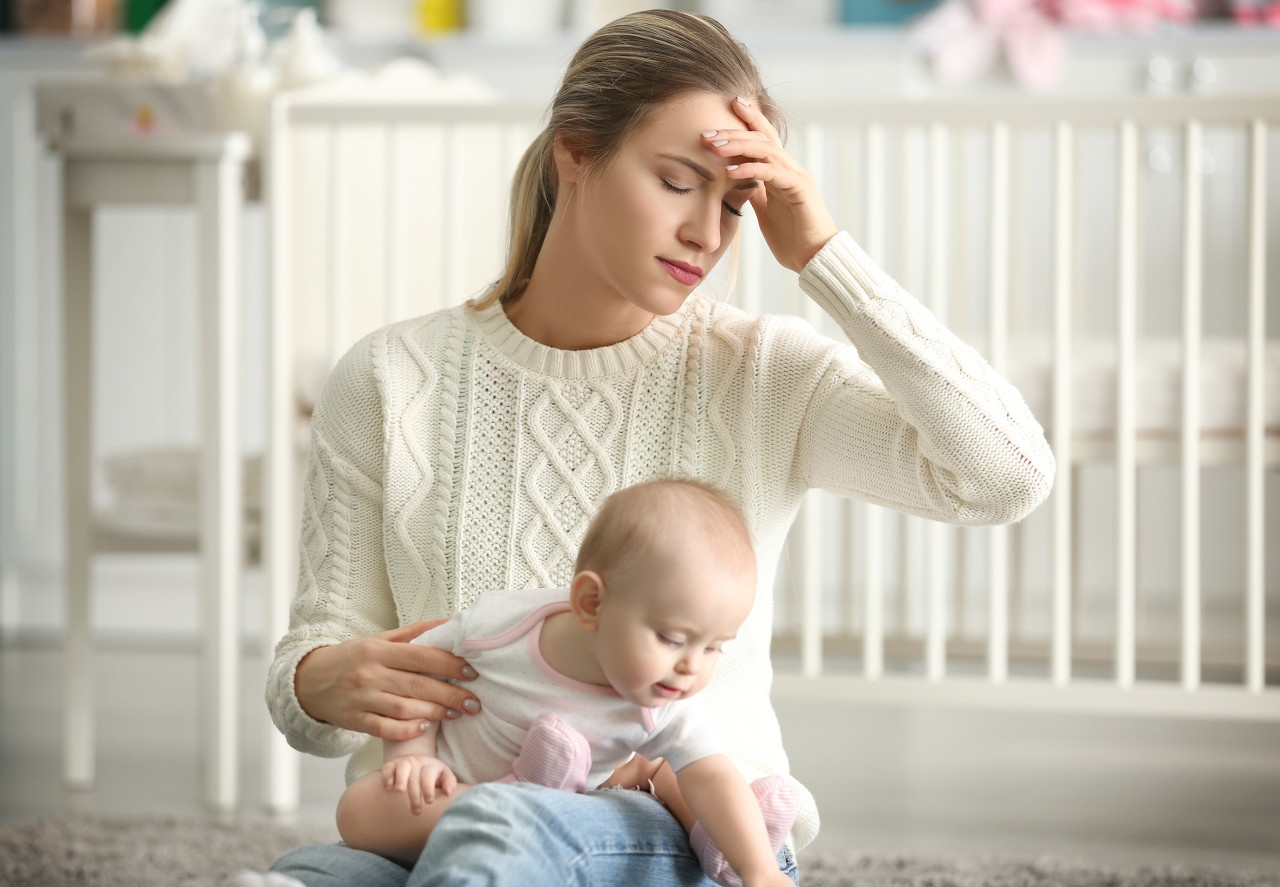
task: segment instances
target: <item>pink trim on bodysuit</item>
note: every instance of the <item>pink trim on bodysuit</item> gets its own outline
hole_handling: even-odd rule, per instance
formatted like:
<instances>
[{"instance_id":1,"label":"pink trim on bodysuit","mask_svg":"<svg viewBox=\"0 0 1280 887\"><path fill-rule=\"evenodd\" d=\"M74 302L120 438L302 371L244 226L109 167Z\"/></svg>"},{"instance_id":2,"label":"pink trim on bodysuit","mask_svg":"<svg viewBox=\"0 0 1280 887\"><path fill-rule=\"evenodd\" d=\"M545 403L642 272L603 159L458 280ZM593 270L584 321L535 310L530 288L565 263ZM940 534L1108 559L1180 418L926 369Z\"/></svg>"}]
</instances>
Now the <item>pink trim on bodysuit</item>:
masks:
<instances>
[{"instance_id":1,"label":"pink trim on bodysuit","mask_svg":"<svg viewBox=\"0 0 1280 887\"><path fill-rule=\"evenodd\" d=\"M654 710L648 707L640 706L642 722L646 730L650 733L655 732L657 726L654 714Z\"/></svg>"},{"instance_id":2,"label":"pink trim on bodysuit","mask_svg":"<svg viewBox=\"0 0 1280 887\"><path fill-rule=\"evenodd\" d=\"M582 682L559 673L546 661L541 652L539 642L543 625L549 616L571 610L568 601L555 601L543 605L534 610L513 627L497 635L489 637L464 639L459 646L462 651L473 650L480 651L496 649L512 643L524 634L528 635L529 655L534 664L546 678L556 684L576 691L608 695L619 695L612 687Z\"/></svg>"},{"instance_id":3,"label":"pink trim on bodysuit","mask_svg":"<svg viewBox=\"0 0 1280 887\"><path fill-rule=\"evenodd\" d=\"M613 687L582 682L561 673L554 669L545 659L540 648L540 636L545 622L545 618L542 624L538 625L536 630L531 630L528 636L529 656L541 673L550 681L560 686L576 691L581 692L615 696L619 695ZM562 609L569 609L567 605Z\"/></svg>"},{"instance_id":4,"label":"pink trim on bodysuit","mask_svg":"<svg viewBox=\"0 0 1280 887\"><path fill-rule=\"evenodd\" d=\"M566 601L556 601L543 605L530 613L515 626L498 635L485 638L468 638L461 641L460 648L464 650L489 650L508 645L531 629L535 624L545 620L550 615L569 610L571 605Z\"/></svg>"}]
</instances>

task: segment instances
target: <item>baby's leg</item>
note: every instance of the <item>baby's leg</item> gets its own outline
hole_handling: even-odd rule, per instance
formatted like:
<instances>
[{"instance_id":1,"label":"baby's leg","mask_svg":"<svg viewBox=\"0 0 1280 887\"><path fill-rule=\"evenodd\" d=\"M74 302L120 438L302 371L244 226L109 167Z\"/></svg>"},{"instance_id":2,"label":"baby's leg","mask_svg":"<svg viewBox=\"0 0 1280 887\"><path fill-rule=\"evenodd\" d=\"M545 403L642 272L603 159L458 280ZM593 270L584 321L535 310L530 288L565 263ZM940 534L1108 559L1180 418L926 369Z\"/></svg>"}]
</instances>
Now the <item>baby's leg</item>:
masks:
<instances>
[{"instance_id":1,"label":"baby's leg","mask_svg":"<svg viewBox=\"0 0 1280 887\"><path fill-rule=\"evenodd\" d=\"M760 807L772 850L776 855L782 846L795 820L798 807L798 791L795 785L784 776L772 775L760 778L751 783L750 787ZM705 831L700 822L695 822L689 830L690 844L707 875L725 887L742 887L741 879L728 863L722 852Z\"/></svg>"},{"instance_id":2,"label":"baby's leg","mask_svg":"<svg viewBox=\"0 0 1280 887\"><path fill-rule=\"evenodd\" d=\"M373 771L355 780L342 795L337 808L337 826L343 841L353 848L372 852L408 866L414 865L441 815L469 786L459 783L449 796L438 790L433 801L427 802L424 797L421 813L412 813L408 792L386 789L381 771Z\"/></svg>"}]
</instances>

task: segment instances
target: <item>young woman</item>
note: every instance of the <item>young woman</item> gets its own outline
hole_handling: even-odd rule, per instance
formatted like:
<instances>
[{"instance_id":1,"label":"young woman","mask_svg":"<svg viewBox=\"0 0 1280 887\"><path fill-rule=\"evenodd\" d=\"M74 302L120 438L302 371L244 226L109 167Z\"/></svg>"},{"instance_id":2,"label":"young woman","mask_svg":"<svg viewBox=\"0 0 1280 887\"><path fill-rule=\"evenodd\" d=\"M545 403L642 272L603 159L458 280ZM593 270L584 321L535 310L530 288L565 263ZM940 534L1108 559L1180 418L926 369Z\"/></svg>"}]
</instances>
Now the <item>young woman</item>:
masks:
<instances>
[{"instance_id":1,"label":"young woman","mask_svg":"<svg viewBox=\"0 0 1280 887\"><path fill-rule=\"evenodd\" d=\"M424 629L419 622L449 616L489 589L567 586L588 519L609 493L640 480L677 473L718 485L742 504L757 548L759 585L755 606L705 694L726 752L749 780L788 769L769 695L773 579L783 541L806 489L818 487L937 520L973 524L1018 521L1048 495L1055 466L1042 432L1017 392L871 261L833 222L811 177L782 147L778 114L745 50L711 18L651 10L618 19L588 38L570 63L544 131L528 150L514 179L509 260L501 279L479 301L377 330L353 348L334 370L315 412L301 542L301 575L289 632L278 646L266 693L274 720L296 748L312 754L351 755L349 781L381 766L381 739L406 740L427 721L467 716L485 702L464 689L470 667L449 653L404 643ZM414 870L341 846L303 847L274 867L308 885L551 884L692 884L702 877L680 824L645 792L607 791L572 794L526 785L477 785L445 813ZM846 333L854 348L822 337L798 318L747 316L696 291L732 242L745 211L754 212L772 254ZM796 876L792 852L813 839L819 820L811 797L802 790L792 847L779 854L780 868ZM645 785L654 765L637 759L614 775L618 786Z\"/></svg>"}]
</instances>

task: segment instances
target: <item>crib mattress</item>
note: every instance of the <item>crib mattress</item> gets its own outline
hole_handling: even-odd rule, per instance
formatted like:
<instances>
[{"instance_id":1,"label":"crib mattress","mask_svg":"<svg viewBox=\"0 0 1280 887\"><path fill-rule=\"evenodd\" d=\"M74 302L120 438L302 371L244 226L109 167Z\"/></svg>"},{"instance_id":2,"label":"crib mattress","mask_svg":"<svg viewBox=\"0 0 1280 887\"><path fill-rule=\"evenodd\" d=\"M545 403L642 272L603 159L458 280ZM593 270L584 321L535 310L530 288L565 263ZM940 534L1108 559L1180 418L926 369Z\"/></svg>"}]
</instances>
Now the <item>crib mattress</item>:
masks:
<instances>
[{"instance_id":1,"label":"crib mattress","mask_svg":"<svg viewBox=\"0 0 1280 887\"><path fill-rule=\"evenodd\" d=\"M1134 392L1137 433L1141 436L1177 436L1182 423L1182 346L1179 339L1143 339L1137 346ZM1205 434L1238 436L1244 433L1246 415L1247 351L1243 339L1206 339L1201 344L1200 427ZM1071 424L1073 437L1100 437L1115 433L1117 406L1117 354L1114 340L1085 339L1073 343L1071 375ZM1052 387L1053 379L1052 342L1046 338L1021 337L1010 346L1008 375L1044 427L1051 430L1053 414ZM1264 424L1268 435L1280 434L1280 342L1267 342L1264 361Z\"/></svg>"}]
</instances>

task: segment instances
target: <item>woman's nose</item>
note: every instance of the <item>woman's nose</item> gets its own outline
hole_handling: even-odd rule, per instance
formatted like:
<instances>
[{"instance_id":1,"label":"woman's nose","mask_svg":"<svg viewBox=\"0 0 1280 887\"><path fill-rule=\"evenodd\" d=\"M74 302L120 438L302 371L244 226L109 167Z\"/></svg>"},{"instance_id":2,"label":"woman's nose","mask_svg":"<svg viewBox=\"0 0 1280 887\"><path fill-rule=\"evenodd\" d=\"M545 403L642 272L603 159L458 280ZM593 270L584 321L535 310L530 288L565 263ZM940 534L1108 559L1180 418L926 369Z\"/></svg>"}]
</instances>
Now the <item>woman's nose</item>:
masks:
<instances>
[{"instance_id":1,"label":"woman's nose","mask_svg":"<svg viewBox=\"0 0 1280 887\"><path fill-rule=\"evenodd\" d=\"M700 252L714 253L720 245L720 213L718 205L699 207L699 211L685 220L681 233L681 238L684 243Z\"/></svg>"}]
</instances>

